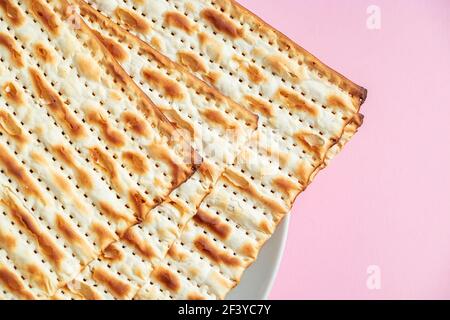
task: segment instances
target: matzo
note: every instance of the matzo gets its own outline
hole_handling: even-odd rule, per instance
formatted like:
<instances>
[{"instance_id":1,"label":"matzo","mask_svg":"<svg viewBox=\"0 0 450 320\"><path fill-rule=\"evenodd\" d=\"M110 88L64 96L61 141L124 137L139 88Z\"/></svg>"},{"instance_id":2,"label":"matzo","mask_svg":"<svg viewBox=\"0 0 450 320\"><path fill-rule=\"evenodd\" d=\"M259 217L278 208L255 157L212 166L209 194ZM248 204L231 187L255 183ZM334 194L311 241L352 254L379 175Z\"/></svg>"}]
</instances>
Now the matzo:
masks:
<instances>
[{"instance_id":1,"label":"matzo","mask_svg":"<svg viewBox=\"0 0 450 320\"><path fill-rule=\"evenodd\" d=\"M314 176L342 147L360 126L362 118L358 112L367 92L335 72L281 34L232 1L178 1L174 0L136 1L111 1L93 0L88 2L100 12L172 59L181 63L225 94L260 115L261 124L254 138L257 147L248 147L232 168L228 168L213 191L202 204L197 214L187 225L180 237L171 248L166 258L155 266L150 280L135 298L223 298L230 289L237 284L243 271L255 259L260 247L270 236L281 219L289 210L295 198L311 181Z\"/></svg>"},{"instance_id":2,"label":"matzo","mask_svg":"<svg viewBox=\"0 0 450 320\"><path fill-rule=\"evenodd\" d=\"M192 157L198 158L170 123L137 87L84 24L73 25L60 1L28 0L18 1L0 0L0 7L0 161L0 299L30 299L51 297L57 289L75 277L83 267L96 258L106 248L140 219L144 219L150 210L193 173L196 165L192 163Z\"/></svg>"},{"instance_id":3,"label":"matzo","mask_svg":"<svg viewBox=\"0 0 450 320\"><path fill-rule=\"evenodd\" d=\"M159 261L163 259L173 241L179 237L180 231L187 221L195 214L199 204L211 189L226 166L232 165L242 145L249 140L257 125L257 116L222 96L215 90L185 71L183 67L172 62L141 41L122 29L111 23L87 5L79 2L81 15L87 23L133 79L169 119L184 129L187 135L192 137L194 147L203 158L203 163L199 169L189 180L173 191L168 200L153 210L142 223L131 228L124 234L123 239L107 248L104 255L92 263L64 289L59 292L55 297L64 298L107 299L111 298L124 299L133 297L139 287L145 284L149 279L153 261Z\"/></svg>"}]
</instances>

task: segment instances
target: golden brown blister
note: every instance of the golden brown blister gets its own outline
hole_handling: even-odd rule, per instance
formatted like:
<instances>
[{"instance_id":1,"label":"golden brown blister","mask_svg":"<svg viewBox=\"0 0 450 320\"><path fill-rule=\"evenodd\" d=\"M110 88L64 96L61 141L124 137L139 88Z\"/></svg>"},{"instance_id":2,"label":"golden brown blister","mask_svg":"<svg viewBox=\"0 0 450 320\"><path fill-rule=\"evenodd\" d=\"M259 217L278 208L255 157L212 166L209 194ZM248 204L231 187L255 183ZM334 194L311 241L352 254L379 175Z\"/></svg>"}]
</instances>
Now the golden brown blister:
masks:
<instances>
[{"instance_id":1,"label":"golden brown blister","mask_svg":"<svg viewBox=\"0 0 450 320\"><path fill-rule=\"evenodd\" d=\"M92 6L170 58L182 64L226 95L260 115L261 124L253 139L253 143L232 166L227 169L210 195L204 199L195 217L188 221L183 231L162 260L148 246L156 237L143 235L139 239L137 230L128 237L131 241L122 245L117 256L123 266L128 262L130 248L140 251L142 256L158 259L143 265L149 268L137 268L135 274L150 274L151 281L145 283L140 276L129 283L145 284L134 298L222 298L238 283L242 273L255 259L261 247L270 236L282 218L290 209L296 197L354 133L362 121L358 112L367 92L329 68L303 49L232 1L142 1L133 4L120 0L115 1L89 0ZM161 85L161 90L172 94L174 101L180 99L181 95L170 82L161 82L160 74L144 73L146 81ZM126 52L107 39L103 42L111 48L119 60L126 61ZM207 112L205 116L211 120L218 119ZM174 122L183 123L182 119L174 117ZM115 298L113 294L103 298ZM167 225L168 232L174 229Z\"/></svg>"},{"instance_id":2,"label":"golden brown blister","mask_svg":"<svg viewBox=\"0 0 450 320\"><path fill-rule=\"evenodd\" d=\"M108 253L94 261L64 289L58 292L57 297L90 298L94 292L96 297L123 299L134 295L140 287L148 281L153 261L162 260L172 242L178 237L184 225L195 213L202 199L208 194L226 166L231 165L242 147L250 138L257 125L257 116L239 105L226 98L200 80L194 77L181 66L171 61L137 38L107 20L87 5L80 7L80 15L101 41L111 52L136 83L158 106L164 115L184 130L186 136L191 138L195 149L202 157L204 162L190 179L173 191L169 197L162 205L158 206L138 225L128 230L120 241L107 248ZM118 294L109 282L125 283L129 289L125 295ZM94 276L98 270L106 271L108 278ZM132 125L136 129L142 126ZM136 170L140 170L141 166L136 166Z\"/></svg>"},{"instance_id":3,"label":"golden brown blister","mask_svg":"<svg viewBox=\"0 0 450 320\"><path fill-rule=\"evenodd\" d=\"M247 148L231 168L227 169L212 192L200 205L201 217L190 220L165 259L158 264L158 269L172 276L161 278L157 271L149 284L138 292L137 298L223 298L228 291L239 282L242 272L255 258L261 246L270 236L281 219L290 209L297 195L306 188L316 174L344 144L360 124L359 108L366 97L366 91L323 64L319 60L233 1L188 0L184 1L144 1L134 2L122 1L87 0L93 7L173 60L178 61L204 80L235 101L260 115L260 126L254 137L254 148ZM146 33L140 32L138 25L123 21L114 14L121 10L127 10L130 16L146 19L149 27ZM167 278L177 279L178 286L166 285ZM217 229L208 225L208 221L229 227ZM234 256L240 261L218 258L224 256Z\"/></svg>"},{"instance_id":4,"label":"golden brown blister","mask_svg":"<svg viewBox=\"0 0 450 320\"><path fill-rule=\"evenodd\" d=\"M114 241L124 234L128 228L145 218L151 209L167 197L171 191L191 176L198 164L188 161L197 155L167 119L137 87L84 24L72 24L70 11L64 1L26 0L17 1L3 0L0 4L0 98L2 105L0 119L0 299L38 299L51 297L57 289L72 279Z\"/></svg>"}]
</instances>

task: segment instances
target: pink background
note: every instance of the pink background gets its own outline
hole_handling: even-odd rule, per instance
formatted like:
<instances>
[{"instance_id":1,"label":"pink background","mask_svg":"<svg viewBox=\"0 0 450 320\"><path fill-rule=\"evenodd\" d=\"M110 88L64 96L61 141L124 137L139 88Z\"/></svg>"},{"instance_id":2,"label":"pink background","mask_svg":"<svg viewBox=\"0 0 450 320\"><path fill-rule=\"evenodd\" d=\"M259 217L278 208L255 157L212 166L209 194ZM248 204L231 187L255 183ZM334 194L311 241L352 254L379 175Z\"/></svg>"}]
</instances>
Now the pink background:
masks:
<instances>
[{"instance_id":1,"label":"pink background","mask_svg":"<svg viewBox=\"0 0 450 320\"><path fill-rule=\"evenodd\" d=\"M373 299L450 298L450 1L446 0L359 0L240 0L238 1L334 68L369 90L368 99L362 110L366 117L363 127L345 149L299 198L293 210L286 250L270 299ZM366 27L367 7L373 3L381 8L381 30L370 30ZM366 285L367 267L375 264L381 269L381 290L369 290Z\"/></svg>"}]
</instances>

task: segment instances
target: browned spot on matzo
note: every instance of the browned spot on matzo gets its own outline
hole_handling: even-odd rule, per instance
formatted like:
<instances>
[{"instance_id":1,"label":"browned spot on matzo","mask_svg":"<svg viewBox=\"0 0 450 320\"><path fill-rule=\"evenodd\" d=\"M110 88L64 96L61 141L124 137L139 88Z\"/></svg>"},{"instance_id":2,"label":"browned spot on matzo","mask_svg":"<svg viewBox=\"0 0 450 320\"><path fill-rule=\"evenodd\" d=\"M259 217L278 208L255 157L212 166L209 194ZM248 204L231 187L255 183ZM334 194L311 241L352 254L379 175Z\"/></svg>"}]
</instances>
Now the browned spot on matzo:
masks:
<instances>
[{"instance_id":1,"label":"browned spot on matzo","mask_svg":"<svg viewBox=\"0 0 450 320\"><path fill-rule=\"evenodd\" d=\"M177 250L176 246L172 245L169 249L167 253L167 255L171 258L176 261L182 261L186 259L187 257L184 253L178 250Z\"/></svg>"},{"instance_id":2,"label":"browned spot on matzo","mask_svg":"<svg viewBox=\"0 0 450 320\"><path fill-rule=\"evenodd\" d=\"M262 83L266 78L262 72L260 68L259 68L255 65L246 61L238 56L234 56L233 59L238 63L240 68L247 74L247 76L252 83L257 84Z\"/></svg>"},{"instance_id":3,"label":"browned spot on matzo","mask_svg":"<svg viewBox=\"0 0 450 320\"><path fill-rule=\"evenodd\" d=\"M166 109L162 106L161 109L164 109L164 113L169 120L177 124L178 127L183 129L187 131L189 135L189 138L192 139L195 137L195 129L191 121L187 120L184 119L176 110L172 109Z\"/></svg>"},{"instance_id":4,"label":"browned spot on matzo","mask_svg":"<svg viewBox=\"0 0 450 320\"><path fill-rule=\"evenodd\" d=\"M49 279L49 276L46 271L45 273L40 266L34 264L30 264L25 267L27 276L31 279L31 283L36 285L48 294L52 294L55 289L53 285L51 283Z\"/></svg>"},{"instance_id":5,"label":"browned spot on matzo","mask_svg":"<svg viewBox=\"0 0 450 320\"><path fill-rule=\"evenodd\" d=\"M11 0L0 0L0 6L4 12L8 20L13 26L17 27L23 24L23 23L25 19L23 14L18 6Z\"/></svg>"},{"instance_id":6,"label":"browned spot on matzo","mask_svg":"<svg viewBox=\"0 0 450 320\"><path fill-rule=\"evenodd\" d=\"M131 287L126 283L105 269L100 267L95 268L92 275L93 279L97 281L107 288L116 298L121 299L125 298L129 293L131 291Z\"/></svg>"},{"instance_id":7,"label":"browned spot on matzo","mask_svg":"<svg viewBox=\"0 0 450 320\"><path fill-rule=\"evenodd\" d=\"M24 0L26 1L31 12L36 19L43 25L44 25L49 32L54 35L59 35L59 25L57 21L57 18L55 14L44 1L40 0Z\"/></svg>"},{"instance_id":8,"label":"browned spot on matzo","mask_svg":"<svg viewBox=\"0 0 450 320\"><path fill-rule=\"evenodd\" d=\"M155 36L154 36L149 42L151 46L157 50L161 51L164 47L164 45L162 41L159 37Z\"/></svg>"},{"instance_id":9,"label":"browned spot on matzo","mask_svg":"<svg viewBox=\"0 0 450 320\"><path fill-rule=\"evenodd\" d=\"M216 235L221 239L226 239L230 235L231 231L231 227L227 224L221 221L219 217L212 215L201 209L199 209L196 214L193 218L196 223L203 226L212 232Z\"/></svg>"},{"instance_id":10,"label":"browned spot on matzo","mask_svg":"<svg viewBox=\"0 0 450 320\"><path fill-rule=\"evenodd\" d=\"M281 55L277 54L276 55L272 55L265 58L265 64L276 74L286 80L290 80L294 83L301 81L299 72L292 67L292 63Z\"/></svg>"},{"instance_id":11,"label":"browned spot on matzo","mask_svg":"<svg viewBox=\"0 0 450 320\"><path fill-rule=\"evenodd\" d=\"M244 243L239 249L238 253L239 252L245 256L252 258L256 258L258 250L257 249L253 244L249 243Z\"/></svg>"},{"instance_id":12,"label":"browned spot on matzo","mask_svg":"<svg viewBox=\"0 0 450 320\"><path fill-rule=\"evenodd\" d=\"M25 286L22 280L11 270L10 270L4 265L0 264L0 281L11 293L15 294L22 299L32 300L36 298Z\"/></svg>"},{"instance_id":13,"label":"browned spot on matzo","mask_svg":"<svg viewBox=\"0 0 450 320\"><path fill-rule=\"evenodd\" d=\"M126 60L128 56L126 52L119 43L116 42L112 39L102 35L102 34L96 31L94 31L96 35L103 44L114 57L116 59L120 62L122 62Z\"/></svg>"},{"instance_id":14,"label":"browned spot on matzo","mask_svg":"<svg viewBox=\"0 0 450 320\"><path fill-rule=\"evenodd\" d=\"M271 224L266 220L261 220L258 225L258 228L263 232L267 234L272 234L274 231L274 226Z\"/></svg>"},{"instance_id":15,"label":"browned spot on matzo","mask_svg":"<svg viewBox=\"0 0 450 320\"><path fill-rule=\"evenodd\" d=\"M193 293L189 293L187 296L187 299L190 300L205 300L205 297L202 296L194 292Z\"/></svg>"},{"instance_id":16,"label":"browned spot on matzo","mask_svg":"<svg viewBox=\"0 0 450 320\"><path fill-rule=\"evenodd\" d=\"M17 241L15 237L11 235L7 234L2 231L1 233L0 231L0 247L8 251L14 250L15 246L16 248Z\"/></svg>"},{"instance_id":17,"label":"browned spot on matzo","mask_svg":"<svg viewBox=\"0 0 450 320\"><path fill-rule=\"evenodd\" d=\"M112 243L106 248L105 249L103 253L103 257L108 260L113 261L117 261L122 260L125 256L121 249L120 245L117 243Z\"/></svg>"},{"instance_id":18,"label":"browned spot on matzo","mask_svg":"<svg viewBox=\"0 0 450 320\"><path fill-rule=\"evenodd\" d=\"M145 219L149 211L153 205L153 203L149 203L140 192L132 190L129 194L129 200L131 203L133 207L133 209L137 218L141 220L141 221Z\"/></svg>"},{"instance_id":19,"label":"browned spot on matzo","mask_svg":"<svg viewBox=\"0 0 450 320\"><path fill-rule=\"evenodd\" d=\"M353 110L354 109L353 106L349 106L343 99L337 95L330 95L327 99L327 104L329 107L343 111Z\"/></svg>"},{"instance_id":20,"label":"browned spot on matzo","mask_svg":"<svg viewBox=\"0 0 450 320\"><path fill-rule=\"evenodd\" d=\"M81 75L85 76L86 78L90 80L97 81L97 83L100 79L101 71L95 60L86 56L78 55L76 58L76 65Z\"/></svg>"},{"instance_id":21,"label":"browned spot on matzo","mask_svg":"<svg viewBox=\"0 0 450 320\"><path fill-rule=\"evenodd\" d=\"M72 281L74 282L68 284L67 289L72 293L79 298L87 300L101 300L102 296L93 288L89 285L83 282L79 281Z\"/></svg>"},{"instance_id":22,"label":"browned spot on matzo","mask_svg":"<svg viewBox=\"0 0 450 320\"><path fill-rule=\"evenodd\" d=\"M58 214L56 216L56 225L58 233L61 235L72 245L76 247L83 252L82 257L82 262L87 263L93 259L97 254L91 247L84 238L80 236L79 231L72 227L72 226L62 215Z\"/></svg>"},{"instance_id":23,"label":"browned spot on matzo","mask_svg":"<svg viewBox=\"0 0 450 320\"><path fill-rule=\"evenodd\" d=\"M223 47L220 43L209 36L205 33L201 32L198 35L198 37L200 44L202 50L206 51L209 57L218 62L222 60L223 53L222 55Z\"/></svg>"},{"instance_id":24,"label":"browned spot on matzo","mask_svg":"<svg viewBox=\"0 0 450 320\"><path fill-rule=\"evenodd\" d=\"M280 176L273 178L273 184L276 188L289 197L290 201L292 201L298 193L302 190L301 186L297 183L294 182L290 179L286 177Z\"/></svg>"},{"instance_id":25,"label":"browned spot on matzo","mask_svg":"<svg viewBox=\"0 0 450 320\"><path fill-rule=\"evenodd\" d=\"M295 173L302 185L306 185L309 181L310 177L310 166L307 164L303 162L302 162L298 164L298 165L295 169Z\"/></svg>"},{"instance_id":26,"label":"browned spot on matzo","mask_svg":"<svg viewBox=\"0 0 450 320\"><path fill-rule=\"evenodd\" d=\"M255 84L263 82L265 80L265 76L264 76L259 68L254 65L251 65L251 64L247 66L246 65L245 70L251 82L255 83Z\"/></svg>"},{"instance_id":27,"label":"browned spot on matzo","mask_svg":"<svg viewBox=\"0 0 450 320\"><path fill-rule=\"evenodd\" d=\"M71 187L65 177L58 173L54 172L52 174L52 179L55 183L58 188L64 193L70 196L73 196L72 193ZM35 152L33 152L31 156L34 161L39 162L42 164L48 164L43 157L39 154Z\"/></svg>"},{"instance_id":28,"label":"browned spot on matzo","mask_svg":"<svg viewBox=\"0 0 450 320\"><path fill-rule=\"evenodd\" d=\"M62 234L68 241L75 243L82 244L87 246L87 245L82 237L78 234L77 230L75 230L63 216L57 213L56 218L56 223L57 229L61 235Z\"/></svg>"},{"instance_id":29,"label":"browned spot on matzo","mask_svg":"<svg viewBox=\"0 0 450 320\"><path fill-rule=\"evenodd\" d=\"M166 268L157 266L154 270L152 274L153 277L168 290L175 292L179 290L180 286L180 281L179 281L177 276L169 270Z\"/></svg>"},{"instance_id":30,"label":"browned spot on matzo","mask_svg":"<svg viewBox=\"0 0 450 320\"><path fill-rule=\"evenodd\" d=\"M173 185L177 185L186 179L186 169L184 165L176 163L173 158L170 154L167 148L155 144L151 144L153 145L148 146L149 153L153 156L152 157L163 162L168 165L171 170L172 175L174 179L172 183Z\"/></svg>"},{"instance_id":31,"label":"browned spot on matzo","mask_svg":"<svg viewBox=\"0 0 450 320\"><path fill-rule=\"evenodd\" d=\"M111 182L115 189L119 191L123 189L123 187L117 175L118 171L117 164L112 157L111 157L105 152L98 147L93 147L89 149L91 159L92 159L94 164L104 172L109 178Z\"/></svg>"},{"instance_id":32,"label":"browned spot on matzo","mask_svg":"<svg viewBox=\"0 0 450 320\"><path fill-rule=\"evenodd\" d=\"M237 123L227 118L225 114L224 114L220 111L216 109L203 109L205 110L201 110L201 113L209 122L222 127L227 130L233 130L237 128L238 127Z\"/></svg>"},{"instance_id":33,"label":"browned spot on matzo","mask_svg":"<svg viewBox=\"0 0 450 320\"><path fill-rule=\"evenodd\" d=\"M202 78L206 81L213 84L216 84L221 77L223 75L219 72L212 71L210 72L206 72L208 73L204 74Z\"/></svg>"},{"instance_id":34,"label":"browned spot on matzo","mask_svg":"<svg viewBox=\"0 0 450 320\"><path fill-rule=\"evenodd\" d=\"M16 86L13 82L8 82L4 83L1 89L1 93L3 97L4 97L6 101L14 106L23 106L25 102L24 94L22 90Z\"/></svg>"},{"instance_id":35,"label":"browned spot on matzo","mask_svg":"<svg viewBox=\"0 0 450 320\"><path fill-rule=\"evenodd\" d=\"M227 169L224 173L223 176L229 183L244 193L271 209L274 214L278 215L282 215L287 212L287 208L286 208L273 199L259 192L246 177L231 170Z\"/></svg>"}]
</instances>

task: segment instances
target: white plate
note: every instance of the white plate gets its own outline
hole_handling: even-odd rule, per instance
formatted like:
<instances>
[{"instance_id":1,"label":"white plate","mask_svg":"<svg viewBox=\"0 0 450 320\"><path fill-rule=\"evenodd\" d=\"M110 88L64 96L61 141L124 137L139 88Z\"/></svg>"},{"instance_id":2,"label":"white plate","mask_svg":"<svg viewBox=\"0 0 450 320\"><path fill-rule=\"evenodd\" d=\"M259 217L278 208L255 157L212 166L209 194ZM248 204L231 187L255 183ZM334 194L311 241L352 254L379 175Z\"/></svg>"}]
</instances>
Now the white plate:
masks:
<instances>
[{"instance_id":1,"label":"white plate","mask_svg":"<svg viewBox=\"0 0 450 320\"><path fill-rule=\"evenodd\" d=\"M263 247L256 261L244 274L239 285L231 291L226 300L260 300L267 299L270 292L278 270L283 254L287 238L290 215L288 214L279 225L275 233Z\"/></svg>"}]
</instances>

